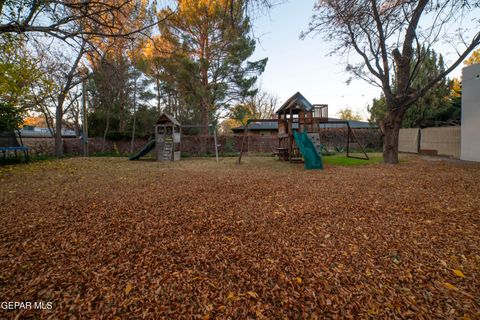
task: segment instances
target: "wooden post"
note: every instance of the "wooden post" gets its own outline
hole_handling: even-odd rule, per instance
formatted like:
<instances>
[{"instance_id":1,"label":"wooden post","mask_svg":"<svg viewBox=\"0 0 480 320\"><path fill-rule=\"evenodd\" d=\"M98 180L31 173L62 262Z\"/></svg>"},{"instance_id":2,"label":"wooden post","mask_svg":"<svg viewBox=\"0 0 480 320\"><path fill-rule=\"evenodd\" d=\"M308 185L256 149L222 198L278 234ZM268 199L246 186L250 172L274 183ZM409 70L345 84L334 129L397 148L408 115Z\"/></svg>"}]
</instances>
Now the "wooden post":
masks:
<instances>
[{"instance_id":1,"label":"wooden post","mask_svg":"<svg viewBox=\"0 0 480 320\"><path fill-rule=\"evenodd\" d=\"M349 140L350 136L350 127L348 123L347 124L347 158L349 155L349 146L350 138Z\"/></svg>"},{"instance_id":2,"label":"wooden post","mask_svg":"<svg viewBox=\"0 0 480 320\"><path fill-rule=\"evenodd\" d=\"M314 115L312 111L312 114L310 116L310 123L312 127L312 131L315 130L317 130L317 128L315 128L315 123L313 117Z\"/></svg>"},{"instance_id":3,"label":"wooden post","mask_svg":"<svg viewBox=\"0 0 480 320\"><path fill-rule=\"evenodd\" d=\"M277 134L278 138L278 148L281 148L281 140L280 136L281 132L280 133L281 119L281 114L278 114L277 119L278 117L278 130ZM276 150L279 151L279 150L280 149Z\"/></svg>"},{"instance_id":4,"label":"wooden post","mask_svg":"<svg viewBox=\"0 0 480 320\"><path fill-rule=\"evenodd\" d=\"M214 128L214 138L215 148L216 160L218 163L219 159L218 152L217 135L216 132L216 128Z\"/></svg>"},{"instance_id":5,"label":"wooden post","mask_svg":"<svg viewBox=\"0 0 480 320\"><path fill-rule=\"evenodd\" d=\"M289 128L290 126L289 135L289 153L288 158L290 161L292 157L293 145L293 113L292 108L290 108L289 117L290 117L289 122Z\"/></svg>"},{"instance_id":6,"label":"wooden post","mask_svg":"<svg viewBox=\"0 0 480 320\"><path fill-rule=\"evenodd\" d=\"M247 154L249 154L250 142L251 138L250 140L250 134L251 133L247 132L247 146L246 150Z\"/></svg>"},{"instance_id":7,"label":"wooden post","mask_svg":"<svg viewBox=\"0 0 480 320\"><path fill-rule=\"evenodd\" d=\"M306 132L310 131L307 129L306 118L306 112L304 112L306 111L302 112L303 120L303 129L308 131Z\"/></svg>"},{"instance_id":8,"label":"wooden post","mask_svg":"<svg viewBox=\"0 0 480 320\"><path fill-rule=\"evenodd\" d=\"M87 113L86 92L86 83L85 85L86 80L83 80L82 85L82 103L83 123L82 133L83 139L83 153L84 157L88 157L89 154L88 149L88 128Z\"/></svg>"}]
</instances>

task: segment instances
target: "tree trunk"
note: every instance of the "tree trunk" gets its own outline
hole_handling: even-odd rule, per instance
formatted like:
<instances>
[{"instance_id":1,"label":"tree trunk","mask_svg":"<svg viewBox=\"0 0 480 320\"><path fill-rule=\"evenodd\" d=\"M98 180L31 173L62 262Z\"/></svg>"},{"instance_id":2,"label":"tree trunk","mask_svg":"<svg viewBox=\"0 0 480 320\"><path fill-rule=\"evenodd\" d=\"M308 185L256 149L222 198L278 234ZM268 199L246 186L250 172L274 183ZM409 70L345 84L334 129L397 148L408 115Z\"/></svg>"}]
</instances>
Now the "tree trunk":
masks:
<instances>
[{"instance_id":1,"label":"tree trunk","mask_svg":"<svg viewBox=\"0 0 480 320\"><path fill-rule=\"evenodd\" d=\"M80 126L79 117L79 113L75 111L74 114L74 129L76 138L79 138L80 136Z\"/></svg>"},{"instance_id":2,"label":"tree trunk","mask_svg":"<svg viewBox=\"0 0 480 320\"><path fill-rule=\"evenodd\" d=\"M204 102L203 102L201 118L201 122L203 127L201 132L202 136L202 152L206 155L208 150L207 146L207 142L209 125L209 119L208 114L209 116L208 105Z\"/></svg>"},{"instance_id":3,"label":"tree trunk","mask_svg":"<svg viewBox=\"0 0 480 320\"><path fill-rule=\"evenodd\" d=\"M56 126L55 135L55 155L58 157L63 157L63 151L62 128L62 124L64 112L63 107L67 95L70 89L77 85L72 83L75 76L75 72L82 57L84 53L84 49L87 42L83 41L79 52L65 80L65 85L61 89L60 93L58 97L57 105L55 115L55 128Z\"/></svg>"},{"instance_id":4,"label":"tree trunk","mask_svg":"<svg viewBox=\"0 0 480 320\"><path fill-rule=\"evenodd\" d=\"M161 114L161 86L160 81L157 77L156 82L157 100L157 104L158 116L162 115Z\"/></svg>"},{"instance_id":5,"label":"tree trunk","mask_svg":"<svg viewBox=\"0 0 480 320\"><path fill-rule=\"evenodd\" d=\"M202 142L202 151L206 154L208 149L207 146L209 118L210 110L211 110L210 97L209 78L208 73L209 69L209 56L208 52L209 48L208 21L205 21L205 24L202 26L199 38L200 42L199 51L198 53L200 61L200 75L201 81L203 88L201 104L201 122L203 127L202 132L203 137Z\"/></svg>"},{"instance_id":6,"label":"tree trunk","mask_svg":"<svg viewBox=\"0 0 480 320\"><path fill-rule=\"evenodd\" d=\"M126 98L124 93L122 89L120 89L118 93L119 111L119 132L125 133L126 123L126 109L125 104Z\"/></svg>"},{"instance_id":7,"label":"tree trunk","mask_svg":"<svg viewBox=\"0 0 480 320\"><path fill-rule=\"evenodd\" d=\"M63 92L59 95L58 99L55 116L55 153L56 157L63 157L63 147L62 130L63 110L63 106L65 99L65 95Z\"/></svg>"},{"instance_id":8,"label":"tree trunk","mask_svg":"<svg viewBox=\"0 0 480 320\"><path fill-rule=\"evenodd\" d=\"M398 154L399 132L402 123L403 117L403 113L399 112L390 112L381 125L382 132L384 137L383 154L384 163L389 164L399 164Z\"/></svg>"},{"instance_id":9,"label":"tree trunk","mask_svg":"<svg viewBox=\"0 0 480 320\"><path fill-rule=\"evenodd\" d=\"M106 138L109 130L110 118L110 105L107 110L107 114L106 125L104 132L102 144L101 151L102 153L105 152Z\"/></svg>"},{"instance_id":10,"label":"tree trunk","mask_svg":"<svg viewBox=\"0 0 480 320\"><path fill-rule=\"evenodd\" d=\"M171 98L172 94L170 93L167 94L167 99L166 104L164 110L164 111L170 115L171 115Z\"/></svg>"}]
</instances>

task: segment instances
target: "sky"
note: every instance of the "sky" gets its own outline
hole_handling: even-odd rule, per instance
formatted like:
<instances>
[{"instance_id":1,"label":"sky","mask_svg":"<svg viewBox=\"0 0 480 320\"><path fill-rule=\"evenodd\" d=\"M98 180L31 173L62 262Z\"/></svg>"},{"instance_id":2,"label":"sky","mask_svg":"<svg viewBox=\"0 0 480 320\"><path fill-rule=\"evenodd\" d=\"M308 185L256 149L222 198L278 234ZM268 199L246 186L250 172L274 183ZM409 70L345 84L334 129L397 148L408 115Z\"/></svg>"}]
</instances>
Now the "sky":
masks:
<instances>
[{"instance_id":1,"label":"sky","mask_svg":"<svg viewBox=\"0 0 480 320\"><path fill-rule=\"evenodd\" d=\"M345 58L338 56L327 56L332 47L332 43L326 42L319 36L313 38L309 37L304 40L299 39L299 34L307 29L315 0L295 0L278 5L272 8L269 13L257 18L254 22L254 36L259 38L259 42L251 60L256 60L267 57L269 58L266 69L261 78L262 89L280 97L280 104L298 91L302 93L311 103L329 104L329 117L336 117L339 110L349 108L361 115L364 119L368 118L367 106L371 103L373 98L380 96L381 90L359 79L354 79L348 86L346 82L351 75L344 71ZM462 68L458 68L450 76L459 76Z\"/></svg>"}]
</instances>

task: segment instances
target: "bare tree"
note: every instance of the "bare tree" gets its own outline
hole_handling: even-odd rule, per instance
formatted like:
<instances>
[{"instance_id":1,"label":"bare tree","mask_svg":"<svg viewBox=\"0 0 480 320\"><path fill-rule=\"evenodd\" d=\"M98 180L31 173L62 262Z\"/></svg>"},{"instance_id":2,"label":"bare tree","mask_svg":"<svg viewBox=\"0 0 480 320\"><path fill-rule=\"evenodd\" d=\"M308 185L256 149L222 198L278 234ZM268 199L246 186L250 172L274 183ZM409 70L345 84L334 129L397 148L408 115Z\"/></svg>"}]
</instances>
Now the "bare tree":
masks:
<instances>
[{"instance_id":1,"label":"bare tree","mask_svg":"<svg viewBox=\"0 0 480 320\"><path fill-rule=\"evenodd\" d=\"M255 95L247 99L247 105L251 108L252 114L252 118L259 119L272 119L274 115L275 109L278 107L279 101L278 97L260 88Z\"/></svg>"},{"instance_id":2,"label":"bare tree","mask_svg":"<svg viewBox=\"0 0 480 320\"><path fill-rule=\"evenodd\" d=\"M78 103L78 99L81 95L79 90L71 90L77 88L88 75L87 72L81 72L81 60L87 51L87 44L85 40L71 55L65 55L57 51L52 47L41 47L37 48L38 60L42 62L39 68L46 74L47 80L52 85L48 87L41 83L38 87L34 89L35 95L35 102L37 111L43 113L47 121L47 125L50 131L55 138L55 154L59 157L63 157L63 151L62 128L64 121L64 115L70 112Z\"/></svg>"},{"instance_id":3,"label":"bare tree","mask_svg":"<svg viewBox=\"0 0 480 320\"><path fill-rule=\"evenodd\" d=\"M137 5L137 0L105 0L93 1L75 0L71 1L55 0L42 1L38 0L22 0L18 1L2 0L0 4L0 33L16 33L20 34L36 32L45 34L63 40L88 36L103 36L125 37L140 32L156 25L159 21L153 21L134 30L123 32L121 26L116 22L121 18L134 26L136 17L130 15L130 8Z\"/></svg>"},{"instance_id":4,"label":"bare tree","mask_svg":"<svg viewBox=\"0 0 480 320\"><path fill-rule=\"evenodd\" d=\"M346 70L355 76L381 88L385 96L387 107L387 115L380 125L384 136L384 144L383 155L385 163L398 164L398 142L399 130L406 111L411 106L430 89L458 66L480 43L478 13L479 1L457 0L325 0L319 0L314 8L316 12L312 19L308 32L302 35L303 37L309 33L320 34L327 40L335 43L332 53L349 55L353 51L359 59L356 63L348 62ZM414 85L419 74L420 66L429 58L422 54L422 46L429 49L447 40L458 53L453 62L442 71L430 75L428 81L421 86ZM466 39L468 32L460 27L465 21L474 24L476 30L470 38ZM451 30L458 30L454 34Z\"/></svg>"},{"instance_id":5,"label":"bare tree","mask_svg":"<svg viewBox=\"0 0 480 320\"><path fill-rule=\"evenodd\" d=\"M64 123L64 127L75 130L75 135L78 139L81 135L81 127L80 123L81 113L81 99L82 93L79 86L76 87L77 90L73 90L69 92L69 99L68 97L69 102L68 106L64 110L65 118Z\"/></svg>"},{"instance_id":6,"label":"bare tree","mask_svg":"<svg viewBox=\"0 0 480 320\"><path fill-rule=\"evenodd\" d=\"M15 33L19 34L32 33L42 33L63 40L96 36L105 37L128 37L140 33L149 33L149 29L163 22L168 16L158 20L152 19L147 23L140 26L136 22L139 18L131 14L131 8L138 8L145 4L149 5L152 13L159 7L163 6L169 1L154 1L132 0L99 0L95 1L75 0L0 0L0 33ZM230 20L234 21L238 13L233 9L240 3L244 4L245 14L253 16L287 0L229 0ZM117 23L119 19L127 21L126 25L137 25L137 27L126 31ZM151 17L156 16L151 13Z\"/></svg>"},{"instance_id":7,"label":"bare tree","mask_svg":"<svg viewBox=\"0 0 480 320\"><path fill-rule=\"evenodd\" d=\"M86 42L82 42L82 43L73 62L69 67L68 72L63 74L63 80L60 86L60 90L58 94L55 110L55 153L57 157L63 157L63 151L62 127L64 112L65 114L64 106L67 96L71 89L77 86L83 82L86 75L82 76L79 70L80 62L86 50L85 51ZM71 102L69 103L73 103L78 97Z\"/></svg>"}]
</instances>

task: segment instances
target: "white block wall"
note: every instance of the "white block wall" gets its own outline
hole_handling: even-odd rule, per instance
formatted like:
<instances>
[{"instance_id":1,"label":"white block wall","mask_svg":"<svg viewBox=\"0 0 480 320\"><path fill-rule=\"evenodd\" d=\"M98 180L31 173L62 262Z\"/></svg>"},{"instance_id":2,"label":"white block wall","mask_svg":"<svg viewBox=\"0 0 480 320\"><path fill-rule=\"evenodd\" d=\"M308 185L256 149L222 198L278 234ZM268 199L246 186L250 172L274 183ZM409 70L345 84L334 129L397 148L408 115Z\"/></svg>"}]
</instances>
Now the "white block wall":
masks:
<instances>
[{"instance_id":1,"label":"white block wall","mask_svg":"<svg viewBox=\"0 0 480 320\"><path fill-rule=\"evenodd\" d=\"M461 130L461 153L460 158L463 160L476 161L480 162L480 64L474 64L463 69L462 82L462 112L461 119L462 123Z\"/></svg>"},{"instance_id":2,"label":"white block wall","mask_svg":"<svg viewBox=\"0 0 480 320\"><path fill-rule=\"evenodd\" d=\"M432 150L436 150L438 155L449 156L458 159L460 156L461 131L460 127L456 126L450 127L426 128L421 130L420 149Z\"/></svg>"},{"instance_id":3,"label":"white block wall","mask_svg":"<svg viewBox=\"0 0 480 320\"><path fill-rule=\"evenodd\" d=\"M399 142L398 151L401 152L414 153L418 153L419 146L420 130L421 129L415 128L401 128L399 134Z\"/></svg>"}]
</instances>

